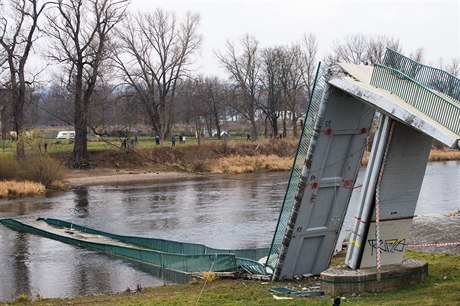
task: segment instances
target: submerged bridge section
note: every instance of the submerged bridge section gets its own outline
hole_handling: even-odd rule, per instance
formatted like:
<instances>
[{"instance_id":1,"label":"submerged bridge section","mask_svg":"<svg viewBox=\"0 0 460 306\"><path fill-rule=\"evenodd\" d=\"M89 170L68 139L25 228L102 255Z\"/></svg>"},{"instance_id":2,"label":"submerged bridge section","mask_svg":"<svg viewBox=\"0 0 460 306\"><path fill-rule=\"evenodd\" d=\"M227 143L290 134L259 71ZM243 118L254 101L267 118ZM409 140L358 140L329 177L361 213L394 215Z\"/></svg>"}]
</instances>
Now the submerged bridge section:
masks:
<instances>
[{"instance_id":1,"label":"submerged bridge section","mask_svg":"<svg viewBox=\"0 0 460 306\"><path fill-rule=\"evenodd\" d=\"M380 124L375 135L348 252L345 263L353 269L401 263L425 171L432 140L436 139L452 148L460 149L460 83L459 79L443 71L420 64L388 48L383 64L373 67L342 64L346 76L336 77L328 76L326 68L319 69L311 103L306 116L305 123L275 234L265 268L273 274L273 279L286 279L301 275L319 274L327 268L332 257L348 206L374 117L375 111L379 113Z\"/></svg>"}]
</instances>

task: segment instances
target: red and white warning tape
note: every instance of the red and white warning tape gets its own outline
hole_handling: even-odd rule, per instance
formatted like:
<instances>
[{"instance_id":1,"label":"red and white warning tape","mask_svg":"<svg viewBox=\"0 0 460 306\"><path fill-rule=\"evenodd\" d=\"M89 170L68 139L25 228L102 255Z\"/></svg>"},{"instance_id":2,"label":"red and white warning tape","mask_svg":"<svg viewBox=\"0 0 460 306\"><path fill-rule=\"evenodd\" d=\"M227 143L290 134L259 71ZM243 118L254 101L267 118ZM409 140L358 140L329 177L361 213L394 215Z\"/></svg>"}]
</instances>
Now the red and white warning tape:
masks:
<instances>
[{"instance_id":1,"label":"red and white warning tape","mask_svg":"<svg viewBox=\"0 0 460 306\"><path fill-rule=\"evenodd\" d=\"M406 244L406 246L411 247L422 247L439 246L445 246L456 245L460 245L460 242L450 242L446 243L438 243L420 244Z\"/></svg>"}]
</instances>

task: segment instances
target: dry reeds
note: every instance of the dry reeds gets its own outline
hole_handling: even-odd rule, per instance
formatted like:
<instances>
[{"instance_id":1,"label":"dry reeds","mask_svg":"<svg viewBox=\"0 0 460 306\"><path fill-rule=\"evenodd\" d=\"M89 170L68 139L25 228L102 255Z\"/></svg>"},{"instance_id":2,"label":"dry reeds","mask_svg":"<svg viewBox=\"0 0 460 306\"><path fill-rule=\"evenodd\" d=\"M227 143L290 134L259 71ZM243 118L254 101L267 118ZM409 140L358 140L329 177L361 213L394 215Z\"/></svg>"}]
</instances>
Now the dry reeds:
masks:
<instances>
[{"instance_id":1,"label":"dry reeds","mask_svg":"<svg viewBox=\"0 0 460 306\"><path fill-rule=\"evenodd\" d=\"M31 196L43 194L45 191L45 187L43 184L34 182L27 181L23 182L9 181L0 181L0 198L18 197L25 196Z\"/></svg>"},{"instance_id":2,"label":"dry reeds","mask_svg":"<svg viewBox=\"0 0 460 306\"><path fill-rule=\"evenodd\" d=\"M429 161L443 161L456 160L460 160L460 150L450 149L432 149L429 156ZM370 154L367 150L363 156L363 158L361 162L361 166L365 166L367 165L369 160Z\"/></svg>"},{"instance_id":3,"label":"dry reeds","mask_svg":"<svg viewBox=\"0 0 460 306\"><path fill-rule=\"evenodd\" d=\"M288 157L281 157L273 155L259 155L257 156L233 156L223 157L216 160L210 167L210 172L215 173L220 173L235 174L252 172L264 170L269 171L285 171L289 170L292 166L292 158Z\"/></svg>"},{"instance_id":4,"label":"dry reeds","mask_svg":"<svg viewBox=\"0 0 460 306\"><path fill-rule=\"evenodd\" d=\"M430 161L440 161L455 160L459 160L460 158L460 150L448 149L444 149L446 150L431 150L429 158Z\"/></svg>"}]
</instances>

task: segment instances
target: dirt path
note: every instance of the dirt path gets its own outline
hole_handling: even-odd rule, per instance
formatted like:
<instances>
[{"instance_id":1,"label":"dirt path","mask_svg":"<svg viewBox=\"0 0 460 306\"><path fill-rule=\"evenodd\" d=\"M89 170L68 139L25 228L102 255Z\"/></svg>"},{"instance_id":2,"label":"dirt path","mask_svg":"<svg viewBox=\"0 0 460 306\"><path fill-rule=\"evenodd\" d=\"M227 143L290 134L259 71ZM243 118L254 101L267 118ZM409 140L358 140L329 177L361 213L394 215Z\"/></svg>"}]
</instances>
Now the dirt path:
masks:
<instances>
[{"instance_id":1,"label":"dirt path","mask_svg":"<svg viewBox=\"0 0 460 306\"><path fill-rule=\"evenodd\" d=\"M71 170L64 181L72 187L106 184L123 183L135 183L148 182L169 179L192 178L200 175L181 172L146 172L136 171L120 170L105 168L100 169L82 170Z\"/></svg>"}]
</instances>

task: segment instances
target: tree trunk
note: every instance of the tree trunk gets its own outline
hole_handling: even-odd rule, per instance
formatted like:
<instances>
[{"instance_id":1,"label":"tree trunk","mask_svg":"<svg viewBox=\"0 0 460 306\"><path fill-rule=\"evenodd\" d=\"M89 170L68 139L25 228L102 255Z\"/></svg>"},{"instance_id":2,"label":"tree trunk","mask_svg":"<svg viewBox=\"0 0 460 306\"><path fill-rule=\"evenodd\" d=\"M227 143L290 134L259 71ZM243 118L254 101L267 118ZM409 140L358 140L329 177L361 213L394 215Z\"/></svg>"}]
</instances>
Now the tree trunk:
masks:
<instances>
[{"instance_id":1,"label":"tree trunk","mask_svg":"<svg viewBox=\"0 0 460 306\"><path fill-rule=\"evenodd\" d=\"M195 117L195 127L196 131L197 145L200 146L201 144L201 123L199 117Z\"/></svg>"},{"instance_id":2,"label":"tree trunk","mask_svg":"<svg viewBox=\"0 0 460 306\"><path fill-rule=\"evenodd\" d=\"M283 118L283 138L286 138L287 136L287 111L284 111Z\"/></svg>"},{"instance_id":3,"label":"tree trunk","mask_svg":"<svg viewBox=\"0 0 460 306\"><path fill-rule=\"evenodd\" d=\"M25 93L25 89L20 88L18 89L13 89L12 97L14 102L13 109L14 123L17 141L16 144L16 158L19 160L23 160L25 157L25 141L24 118L24 109Z\"/></svg>"},{"instance_id":4,"label":"tree trunk","mask_svg":"<svg viewBox=\"0 0 460 306\"><path fill-rule=\"evenodd\" d=\"M293 137L296 138L298 137L298 133L297 120L296 116L293 116L292 122L293 128Z\"/></svg>"},{"instance_id":5,"label":"tree trunk","mask_svg":"<svg viewBox=\"0 0 460 306\"><path fill-rule=\"evenodd\" d=\"M212 134L212 129L211 120L207 117L209 116L205 116L205 123L206 127L209 137L210 137L214 136Z\"/></svg>"},{"instance_id":6,"label":"tree trunk","mask_svg":"<svg viewBox=\"0 0 460 306\"><path fill-rule=\"evenodd\" d=\"M75 84L75 98L74 102L75 112L74 118L75 136L75 140L73 152L73 163L75 168L81 168L85 166L87 161L87 119L88 121L87 114L88 110L85 106L83 95L83 89L82 70L80 69L77 73Z\"/></svg>"},{"instance_id":7,"label":"tree trunk","mask_svg":"<svg viewBox=\"0 0 460 306\"><path fill-rule=\"evenodd\" d=\"M273 134L276 139L279 135L278 124L278 117L274 114L272 114L268 117L271 125Z\"/></svg>"},{"instance_id":8,"label":"tree trunk","mask_svg":"<svg viewBox=\"0 0 460 306\"><path fill-rule=\"evenodd\" d=\"M272 123L273 131L274 135L278 136L279 133L278 126L277 118L272 118Z\"/></svg>"},{"instance_id":9,"label":"tree trunk","mask_svg":"<svg viewBox=\"0 0 460 306\"><path fill-rule=\"evenodd\" d=\"M81 168L86 166L88 156L87 147L87 113L86 108L82 107L80 103L77 102L75 112L75 140L73 154L73 163L76 168Z\"/></svg>"},{"instance_id":10,"label":"tree trunk","mask_svg":"<svg viewBox=\"0 0 460 306\"><path fill-rule=\"evenodd\" d=\"M257 126L255 118L255 116L251 116L250 125L251 123L251 138L253 141L257 140L257 134L258 134L257 130Z\"/></svg>"}]
</instances>

